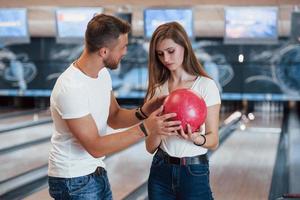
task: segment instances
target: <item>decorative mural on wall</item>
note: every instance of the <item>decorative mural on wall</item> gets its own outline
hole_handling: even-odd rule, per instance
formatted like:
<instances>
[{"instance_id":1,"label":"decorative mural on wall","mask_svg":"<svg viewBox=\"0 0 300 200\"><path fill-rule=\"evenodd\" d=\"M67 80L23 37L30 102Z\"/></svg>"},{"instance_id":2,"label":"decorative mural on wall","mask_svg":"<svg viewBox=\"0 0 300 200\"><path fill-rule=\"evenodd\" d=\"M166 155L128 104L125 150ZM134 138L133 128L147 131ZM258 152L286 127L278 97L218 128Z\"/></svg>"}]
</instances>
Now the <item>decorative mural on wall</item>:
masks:
<instances>
[{"instance_id":1,"label":"decorative mural on wall","mask_svg":"<svg viewBox=\"0 0 300 200\"><path fill-rule=\"evenodd\" d=\"M1 76L0 82L1 86L8 89L13 88L18 88L20 92L21 93L27 90L28 86L29 81L30 82L36 77L37 73L37 69L35 64L31 61L29 61L28 55L26 52L20 53L15 53L9 49L3 48L0 51L0 78Z\"/></svg>"},{"instance_id":2,"label":"decorative mural on wall","mask_svg":"<svg viewBox=\"0 0 300 200\"><path fill-rule=\"evenodd\" d=\"M300 44L292 44L282 39L277 45L224 45L222 40L214 40L197 40L192 44L197 57L208 73L216 82L222 94L222 99L279 100L287 100L289 99L300 100ZM0 48L0 94L5 95L18 96L22 95L27 96L49 96L57 78L71 63L79 57L83 49L83 45L73 44L57 44L54 38L31 38L31 44L13 45ZM110 72L113 80L113 88L118 98L143 98L147 87L148 69L147 71L148 55L148 42L138 38L131 38L127 54L123 59L118 69ZM244 57L243 62L239 62L238 57L242 53Z\"/></svg>"},{"instance_id":3,"label":"decorative mural on wall","mask_svg":"<svg viewBox=\"0 0 300 200\"><path fill-rule=\"evenodd\" d=\"M278 44L274 45L225 45L221 42L201 42L205 45L198 45L196 51L199 59L203 64L208 73L212 70L211 66L218 67L217 71L218 75L215 79L221 86L222 95L223 99L230 99L271 100L287 100L289 99L300 100L300 44L293 44L288 41L280 40ZM239 55L243 55L243 60L241 63L238 59ZM207 60L209 61L209 65L206 64ZM203 52L204 52L210 56L205 55Z\"/></svg>"}]
</instances>

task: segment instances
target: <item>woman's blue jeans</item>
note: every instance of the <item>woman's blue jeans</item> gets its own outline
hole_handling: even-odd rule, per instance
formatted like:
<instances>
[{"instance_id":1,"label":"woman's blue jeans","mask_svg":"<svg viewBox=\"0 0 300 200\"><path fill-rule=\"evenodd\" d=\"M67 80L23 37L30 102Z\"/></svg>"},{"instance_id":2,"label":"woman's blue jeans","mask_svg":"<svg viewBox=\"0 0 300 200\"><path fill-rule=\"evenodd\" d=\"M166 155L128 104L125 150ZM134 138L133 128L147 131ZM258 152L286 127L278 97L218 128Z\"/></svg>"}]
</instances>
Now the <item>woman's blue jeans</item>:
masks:
<instances>
[{"instance_id":1,"label":"woman's blue jeans","mask_svg":"<svg viewBox=\"0 0 300 200\"><path fill-rule=\"evenodd\" d=\"M156 154L153 159L148 182L148 192L149 200L212 200L213 198L209 182L209 164L207 164L178 165L166 163L165 159Z\"/></svg>"},{"instance_id":2,"label":"woman's blue jeans","mask_svg":"<svg viewBox=\"0 0 300 200\"><path fill-rule=\"evenodd\" d=\"M112 194L106 171L105 169L98 167L94 173L84 176L77 177L73 178L65 178L49 177L48 184L49 182L49 190L50 196L56 200L112 200Z\"/></svg>"}]
</instances>

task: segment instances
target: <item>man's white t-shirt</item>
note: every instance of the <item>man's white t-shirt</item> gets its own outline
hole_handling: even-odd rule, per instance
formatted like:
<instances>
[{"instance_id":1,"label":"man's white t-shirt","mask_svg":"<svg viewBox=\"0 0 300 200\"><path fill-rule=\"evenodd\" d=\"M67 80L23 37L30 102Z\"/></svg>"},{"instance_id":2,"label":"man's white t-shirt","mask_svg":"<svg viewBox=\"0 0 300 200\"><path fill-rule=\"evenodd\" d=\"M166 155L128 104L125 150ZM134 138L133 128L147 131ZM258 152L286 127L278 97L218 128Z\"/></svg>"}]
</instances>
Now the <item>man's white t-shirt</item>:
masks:
<instances>
[{"instance_id":1,"label":"man's white t-shirt","mask_svg":"<svg viewBox=\"0 0 300 200\"><path fill-rule=\"evenodd\" d=\"M197 146L190 141L180 138L177 136L169 136L163 138L161 143L160 148L166 152L171 156L178 157L190 157L207 153L207 149L202 147ZM203 76L199 76L195 81L193 85L190 89L191 89L197 93L203 98L205 102L207 107L215 105L221 103L219 91L215 83L212 79ZM163 85L156 90L155 96L169 95L168 84L167 80ZM205 125L202 125L202 134L206 133L205 132Z\"/></svg>"},{"instance_id":2,"label":"man's white t-shirt","mask_svg":"<svg viewBox=\"0 0 300 200\"><path fill-rule=\"evenodd\" d=\"M92 173L98 166L105 167L102 156L102 158L94 158L88 153L70 131L65 120L70 119L80 118L91 114L96 124L99 134L106 133L107 124L107 120L109 113L110 102L112 87L111 78L107 69L105 68L101 69L97 78L88 77L72 64L61 75L58 79L53 89L50 99L50 108L54 124L53 127L53 134L51 139L52 147L49 156L48 176L67 178L82 176Z\"/></svg>"}]
</instances>

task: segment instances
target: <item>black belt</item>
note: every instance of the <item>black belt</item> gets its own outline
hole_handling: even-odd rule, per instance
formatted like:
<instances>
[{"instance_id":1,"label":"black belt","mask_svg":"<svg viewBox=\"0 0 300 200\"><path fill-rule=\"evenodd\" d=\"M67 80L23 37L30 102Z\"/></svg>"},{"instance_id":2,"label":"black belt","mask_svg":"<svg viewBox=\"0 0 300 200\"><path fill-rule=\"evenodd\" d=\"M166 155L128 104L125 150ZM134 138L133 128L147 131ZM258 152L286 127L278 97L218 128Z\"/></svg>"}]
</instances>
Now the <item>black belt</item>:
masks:
<instances>
[{"instance_id":1,"label":"black belt","mask_svg":"<svg viewBox=\"0 0 300 200\"><path fill-rule=\"evenodd\" d=\"M106 171L103 167L97 167L94 173L99 176L105 175Z\"/></svg>"},{"instance_id":2,"label":"black belt","mask_svg":"<svg viewBox=\"0 0 300 200\"><path fill-rule=\"evenodd\" d=\"M207 155L205 154L192 157L183 157L181 158L169 156L168 154L159 148L156 154L163 159L165 163L169 164L182 165L202 164L208 164L208 162Z\"/></svg>"}]
</instances>

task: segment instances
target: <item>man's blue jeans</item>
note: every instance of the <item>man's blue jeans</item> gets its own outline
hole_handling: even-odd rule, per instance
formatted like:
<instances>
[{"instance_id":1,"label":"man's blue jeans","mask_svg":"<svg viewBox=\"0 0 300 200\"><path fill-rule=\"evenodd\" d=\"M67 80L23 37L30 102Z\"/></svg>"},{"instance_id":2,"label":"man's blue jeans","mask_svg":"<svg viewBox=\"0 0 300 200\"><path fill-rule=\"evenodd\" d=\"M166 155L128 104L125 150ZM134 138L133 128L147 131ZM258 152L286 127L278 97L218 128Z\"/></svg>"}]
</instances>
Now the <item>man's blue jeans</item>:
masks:
<instances>
[{"instance_id":1,"label":"man's blue jeans","mask_svg":"<svg viewBox=\"0 0 300 200\"><path fill-rule=\"evenodd\" d=\"M84 176L72 178L65 178L49 177L49 190L50 196L56 200L112 200L112 194L107 174L105 169L98 167L94 173Z\"/></svg>"},{"instance_id":2,"label":"man's blue jeans","mask_svg":"<svg viewBox=\"0 0 300 200\"><path fill-rule=\"evenodd\" d=\"M153 159L148 182L148 192L149 200L212 200L213 198L209 182L209 164L204 164L180 165L169 164L165 162L163 158L156 154Z\"/></svg>"}]
</instances>

